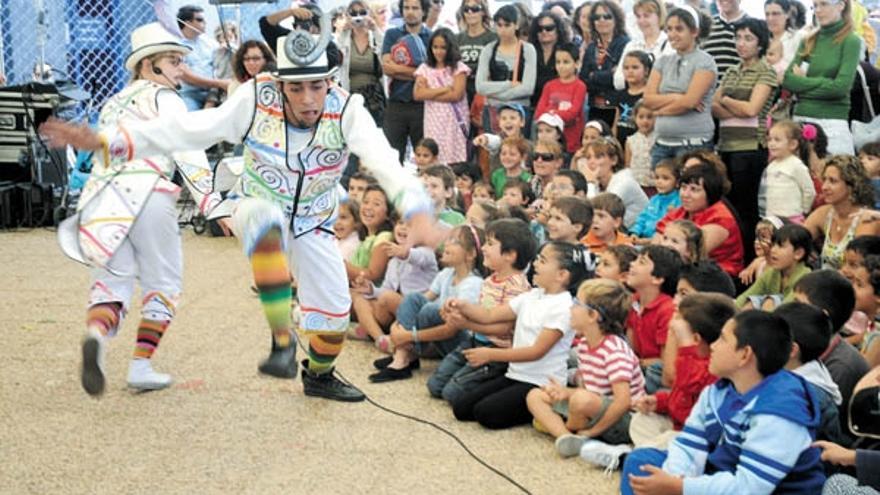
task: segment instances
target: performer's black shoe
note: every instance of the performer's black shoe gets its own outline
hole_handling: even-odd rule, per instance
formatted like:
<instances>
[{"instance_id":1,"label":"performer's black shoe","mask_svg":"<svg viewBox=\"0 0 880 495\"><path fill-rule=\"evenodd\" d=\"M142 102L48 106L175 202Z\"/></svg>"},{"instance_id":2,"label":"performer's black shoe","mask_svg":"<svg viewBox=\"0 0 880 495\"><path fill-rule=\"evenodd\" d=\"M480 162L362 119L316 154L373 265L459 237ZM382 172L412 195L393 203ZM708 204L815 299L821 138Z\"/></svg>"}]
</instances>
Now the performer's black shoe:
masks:
<instances>
[{"instance_id":1,"label":"performer's black shoe","mask_svg":"<svg viewBox=\"0 0 880 495\"><path fill-rule=\"evenodd\" d=\"M90 330L82 345L81 383L86 392L90 395L95 396L99 396L104 393L105 385L105 377L103 369L104 350L103 347L103 338L96 330Z\"/></svg>"},{"instance_id":2,"label":"performer's black shoe","mask_svg":"<svg viewBox=\"0 0 880 495\"><path fill-rule=\"evenodd\" d=\"M344 383L335 376L332 368L327 372L320 374L316 374L308 370L308 363L305 359L302 363L303 368L301 374L305 395L309 396L320 397L332 400L347 402L357 402L365 400L366 396L358 389L351 385Z\"/></svg>"},{"instance_id":3,"label":"performer's black shoe","mask_svg":"<svg viewBox=\"0 0 880 495\"><path fill-rule=\"evenodd\" d=\"M272 350L268 358L260 364L258 368L260 373L280 378L295 378L297 373L296 350L296 345L292 342L288 347L279 347L273 344Z\"/></svg>"}]
</instances>

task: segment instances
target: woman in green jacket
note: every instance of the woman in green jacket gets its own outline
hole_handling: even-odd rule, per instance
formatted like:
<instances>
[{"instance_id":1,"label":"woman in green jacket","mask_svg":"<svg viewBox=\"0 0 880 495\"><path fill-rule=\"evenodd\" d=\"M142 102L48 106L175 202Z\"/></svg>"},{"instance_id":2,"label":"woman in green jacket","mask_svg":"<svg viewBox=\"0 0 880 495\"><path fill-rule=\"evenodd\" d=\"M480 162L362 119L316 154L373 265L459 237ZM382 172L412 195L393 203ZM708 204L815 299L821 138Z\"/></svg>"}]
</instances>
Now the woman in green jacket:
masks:
<instances>
[{"instance_id":1,"label":"woman in green jacket","mask_svg":"<svg viewBox=\"0 0 880 495\"><path fill-rule=\"evenodd\" d=\"M797 96L797 103L794 109L794 119L800 122L812 122L821 126L828 136L828 151L833 154L854 154L854 145L847 121L850 109L850 93L863 46L861 39L854 33L850 0L815 0L815 17L819 25L819 30L804 38L793 61L786 71L782 86Z\"/></svg>"}]
</instances>

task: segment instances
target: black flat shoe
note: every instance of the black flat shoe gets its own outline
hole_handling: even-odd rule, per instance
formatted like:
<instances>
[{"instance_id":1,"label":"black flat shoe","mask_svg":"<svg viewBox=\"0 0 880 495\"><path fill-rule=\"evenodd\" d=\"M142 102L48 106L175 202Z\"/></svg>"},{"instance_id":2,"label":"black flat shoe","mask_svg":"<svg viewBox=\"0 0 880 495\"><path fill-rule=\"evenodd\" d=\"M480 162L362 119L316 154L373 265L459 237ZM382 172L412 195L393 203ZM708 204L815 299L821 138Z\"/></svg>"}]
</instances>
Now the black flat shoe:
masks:
<instances>
[{"instance_id":1,"label":"black flat shoe","mask_svg":"<svg viewBox=\"0 0 880 495\"><path fill-rule=\"evenodd\" d=\"M369 376L369 380L374 383L380 383L406 379L412 378L412 371L409 366L403 369L396 369L387 367Z\"/></svg>"},{"instance_id":2,"label":"black flat shoe","mask_svg":"<svg viewBox=\"0 0 880 495\"><path fill-rule=\"evenodd\" d=\"M373 366L378 370L383 370L387 368L394 361L392 356L382 358L378 359L373 362ZM420 369L420 362L417 358L408 365L408 369L412 370L416 370Z\"/></svg>"},{"instance_id":3,"label":"black flat shoe","mask_svg":"<svg viewBox=\"0 0 880 495\"><path fill-rule=\"evenodd\" d=\"M307 369L307 361L304 361L301 376L305 395L310 396L345 402L357 402L365 400L365 395L358 389L351 385L344 383L335 376L333 368L322 374L317 374L313 373Z\"/></svg>"}]
</instances>

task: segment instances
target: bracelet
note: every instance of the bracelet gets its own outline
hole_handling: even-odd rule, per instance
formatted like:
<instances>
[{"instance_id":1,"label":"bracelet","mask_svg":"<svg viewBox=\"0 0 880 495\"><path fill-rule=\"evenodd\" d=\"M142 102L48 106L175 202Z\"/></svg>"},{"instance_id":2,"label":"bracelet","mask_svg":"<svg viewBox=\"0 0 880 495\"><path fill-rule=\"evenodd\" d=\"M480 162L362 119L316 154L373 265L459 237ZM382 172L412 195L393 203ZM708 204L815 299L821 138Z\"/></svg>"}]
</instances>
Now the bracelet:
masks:
<instances>
[{"instance_id":1,"label":"bracelet","mask_svg":"<svg viewBox=\"0 0 880 495\"><path fill-rule=\"evenodd\" d=\"M419 343L418 330L414 327L411 332L412 332L412 341L414 344L418 344Z\"/></svg>"}]
</instances>

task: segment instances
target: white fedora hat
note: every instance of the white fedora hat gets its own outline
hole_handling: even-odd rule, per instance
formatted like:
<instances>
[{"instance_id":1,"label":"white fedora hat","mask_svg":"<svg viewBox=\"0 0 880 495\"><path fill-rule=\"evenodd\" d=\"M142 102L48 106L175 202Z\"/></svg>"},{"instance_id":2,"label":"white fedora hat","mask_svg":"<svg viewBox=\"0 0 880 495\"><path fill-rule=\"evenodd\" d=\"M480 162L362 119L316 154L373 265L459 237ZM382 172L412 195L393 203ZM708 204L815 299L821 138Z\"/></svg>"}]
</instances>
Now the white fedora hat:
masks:
<instances>
[{"instance_id":1,"label":"white fedora hat","mask_svg":"<svg viewBox=\"0 0 880 495\"><path fill-rule=\"evenodd\" d=\"M282 81L293 82L311 81L325 79L331 77L338 71L338 66L330 67L326 51L326 47L322 48L318 47L318 41L303 50L302 56L305 56L309 48L321 50L320 55L313 61L306 65L301 65L291 60L286 49L287 37L279 37L277 41L277 69L271 72L272 76ZM314 40L318 40L317 36L308 35Z\"/></svg>"},{"instance_id":2,"label":"white fedora hat","mask_svg":"<svg viewBox=\"0 0 880 495\"><path fill-rule=\"evenodd\" d=\"M159 53L173 51L183 54L189 53L192 49L185 45L176 37L170 33L158 22L154 22L137 28L130 34L131 44L131 51L125 61L125 66L129 71L133 71L138 62L144 58Z\"/></svg>"}]
</instances>

